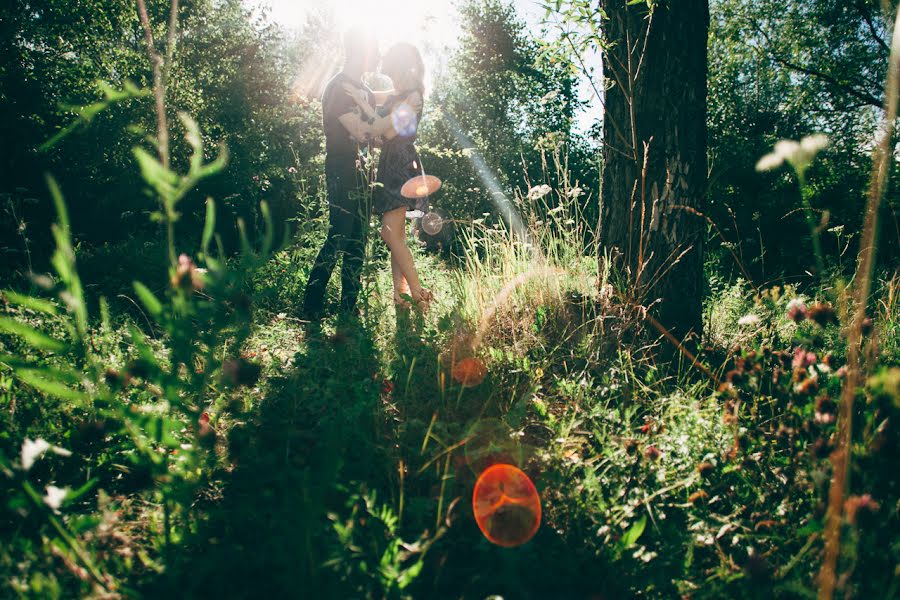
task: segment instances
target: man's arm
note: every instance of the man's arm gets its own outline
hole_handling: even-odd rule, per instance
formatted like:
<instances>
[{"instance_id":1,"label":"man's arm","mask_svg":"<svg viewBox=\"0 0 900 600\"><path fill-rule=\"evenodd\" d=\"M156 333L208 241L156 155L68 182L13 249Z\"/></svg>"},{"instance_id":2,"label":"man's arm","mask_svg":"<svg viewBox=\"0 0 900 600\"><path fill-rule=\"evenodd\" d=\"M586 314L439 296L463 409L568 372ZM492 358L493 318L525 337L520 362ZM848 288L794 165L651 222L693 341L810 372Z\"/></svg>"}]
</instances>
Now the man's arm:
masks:
<instances>
[{"instance_id":1,"label":"man's arm","mask_svg":"<svg viewBox=\"0 0 900 600\"><path fill-rule=\"evenodd\" d=\"M386 139L391 139L397 136L398 132L394 128L394 117L390 114L384 117L375 119L371 123L364 121L360 115L352 112L340 116L339 121L352 136L358 140L363 140L369 138L382 137ZM417 92L413 92L404 102L414 114L418 114L422 106L422 96Z\"/></svg>"}]
</instances>

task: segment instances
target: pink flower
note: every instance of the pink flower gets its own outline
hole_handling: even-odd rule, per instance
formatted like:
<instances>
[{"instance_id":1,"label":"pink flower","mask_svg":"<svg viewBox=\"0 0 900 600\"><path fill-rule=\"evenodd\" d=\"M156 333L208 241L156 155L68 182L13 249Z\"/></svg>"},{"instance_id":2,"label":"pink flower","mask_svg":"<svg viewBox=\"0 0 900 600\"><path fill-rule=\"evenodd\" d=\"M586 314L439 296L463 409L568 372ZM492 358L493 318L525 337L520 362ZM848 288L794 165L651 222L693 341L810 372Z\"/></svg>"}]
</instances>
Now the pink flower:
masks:
<instances>
[{"instance_id":1,"label":"pink flower","mask_svg":"<svg viewBox=\"0 0 900 600\"><path fill-rule=\"evenodd\" d=\"M290 167L286 170L290 173L293 174L297 172L296 168L292 167Z\"/></svg>"},{"instance_id":2,"label":"pink flower","mask_svg":"<svg viewBox=\"0 0 900 600\"><path fill-rule=\"evenodd\" d=\"M795 350L792 365L794 369L801 368L805 368L814 364L817 362L816 354L812 352L808 352L803 348L798 346Z\"/></svg>"}]
</instances>

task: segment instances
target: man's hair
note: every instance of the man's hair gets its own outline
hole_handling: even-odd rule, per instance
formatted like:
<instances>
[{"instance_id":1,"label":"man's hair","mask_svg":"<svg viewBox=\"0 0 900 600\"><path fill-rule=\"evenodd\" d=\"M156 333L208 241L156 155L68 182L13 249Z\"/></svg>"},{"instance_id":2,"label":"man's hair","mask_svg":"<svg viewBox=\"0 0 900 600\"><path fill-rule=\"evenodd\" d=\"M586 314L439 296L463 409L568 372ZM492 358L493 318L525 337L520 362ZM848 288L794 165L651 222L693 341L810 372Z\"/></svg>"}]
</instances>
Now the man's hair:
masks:
<instances>
[{"instance_id":1,"label":"man's hair","mask_svg":"<svg viewBox=\"0 0 900 600\"><path fill-rule=\"evenodd\" d=\"M354 63L359 62L371 55L373 58L377 58L378 47L376 38L370 30L357 26L346 31L343 38L344 52L344 59L346 63Z\"/></svg>"}]
</instances>

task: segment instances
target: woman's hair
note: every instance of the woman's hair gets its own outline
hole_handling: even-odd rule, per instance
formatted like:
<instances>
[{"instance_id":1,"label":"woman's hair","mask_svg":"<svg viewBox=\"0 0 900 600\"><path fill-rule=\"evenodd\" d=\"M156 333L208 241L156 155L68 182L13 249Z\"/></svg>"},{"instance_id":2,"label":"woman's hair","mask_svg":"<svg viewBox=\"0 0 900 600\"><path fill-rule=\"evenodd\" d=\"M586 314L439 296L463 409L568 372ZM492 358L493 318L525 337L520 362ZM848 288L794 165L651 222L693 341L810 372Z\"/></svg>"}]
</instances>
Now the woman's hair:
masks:
<instances>
[{"instance_id":1,"label":"woman's hair","mask_svg":"<svg viewBox=\"0 0 900 600\"><path fill-rule=\"evenodd\" d=\"M392 46L384 56L382 60L382 73L392 73L398 75L397 80L393 81L394 87L399 91L416 90L424 95L424 79L425 71L424 62L420 53L416 47L408 43L401 42Z\"/></svg>"}]
</instances>

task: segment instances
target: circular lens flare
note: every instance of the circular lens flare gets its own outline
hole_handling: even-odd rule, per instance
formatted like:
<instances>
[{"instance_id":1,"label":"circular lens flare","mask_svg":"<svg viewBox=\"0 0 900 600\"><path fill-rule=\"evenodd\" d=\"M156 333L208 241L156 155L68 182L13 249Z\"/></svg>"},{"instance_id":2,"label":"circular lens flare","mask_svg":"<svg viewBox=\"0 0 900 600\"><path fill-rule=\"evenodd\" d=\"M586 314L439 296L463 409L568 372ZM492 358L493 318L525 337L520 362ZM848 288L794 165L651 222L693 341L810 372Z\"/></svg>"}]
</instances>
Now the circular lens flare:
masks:
<instances>
[{"instance_id":1,"label":"circular lens flare","mask_svg":"<svg viewBox=\"0 0 900 600\"><path fill-rule=\"evenodd\" d=\"M443 228L443 218L437 212L429 212L422 217L421 226L426 233L430 235L437 235Z\"/></svg>"},{"instance_id":2,"label":"circular lens flare","mask_svg":"<svg viewBox=\"0 0 900 600\"><path fill-rule=\"evenodd\" d=\"M452 378L464 387L475 387L481 384L485 377L487 372L486 368L482 361L474 357L470 357L459 360L452 368Z\"/></svg>"},{"instance_id":3,"label":"circular lens flare","mask_svg":"<svg viewBox=\"0 0 900 600\"><path fill-rule=\"evenodd\" d=\"M393 109L391 115L394 131L399 135L405 137L415 135L417 128L417 116L415 111L407 103L401 103Z\"/></svg>"},{"instance_id":4,"label":"circular lens flare","mask_svg":"<svg viewBox=\"0 0 900 600\"><path fill-rule=\"evenodd\" d=\"M539 495L531 479L517 467L507 464L496 464L484 471L476 482L473 494L473 512L479 528L485 537L493 543L502 547L512 547L519 546L529 541L536 533L540 525L541 515L541 508Z\"/></svg>"},{"instance_id":5,"label":"circular lens flare","mask_svg":"<svg viewBox=\"0 0 900 600\"><path fill-rule=\"evenodd\" d=\"M442 183L440 179L432 175L420 175L411 178L405 182L401 188L400 192L403 197L411 199L418 199L426 197L435 192L441 187Z\"/></svg>"}]
</instances>

